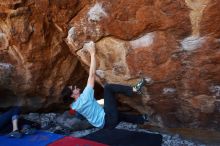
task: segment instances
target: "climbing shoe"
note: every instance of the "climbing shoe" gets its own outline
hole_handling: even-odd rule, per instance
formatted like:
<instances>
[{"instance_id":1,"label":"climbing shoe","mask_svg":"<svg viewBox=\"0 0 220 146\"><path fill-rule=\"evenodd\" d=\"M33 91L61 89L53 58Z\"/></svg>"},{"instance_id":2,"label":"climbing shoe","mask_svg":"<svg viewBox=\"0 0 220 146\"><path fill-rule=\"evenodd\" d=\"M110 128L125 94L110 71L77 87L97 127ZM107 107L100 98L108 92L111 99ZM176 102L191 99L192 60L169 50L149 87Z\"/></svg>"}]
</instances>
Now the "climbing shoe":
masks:
<instances>
[{"instance_id":1,"label":"climbing shoe","mask_svg":"<svg viewBox=\"0 0 220 146\"><path fill-rule=\"evenodd\" d=\"M10 132L7 136L7 137L12 138L21 138L22 137L22 133L21 133L17 130Z\"/></svg>"},{"instance_id":2,"label":"climbing shoe","mask_svg":"<svg viewBox=\"0 0 220 146\"><path fill-rule=\"evenodd\" d=\"M133 91L139 94L141 94L141 88L144 86L146 82L144 78L143 78L134 86L133 87Z\"/></svg>"},{"instance_id":3,"label":"climbing shoe","mask_svg":"<svg viewBox=\"0 0 220 146\"><path fill-rule=\"evenodd\" d=\"M31 126L29 125L24 125L22 128L21 132L26 135L31 135L36 133L36 129L35 128L31 128Z\"/></svg>"}]
</instances>

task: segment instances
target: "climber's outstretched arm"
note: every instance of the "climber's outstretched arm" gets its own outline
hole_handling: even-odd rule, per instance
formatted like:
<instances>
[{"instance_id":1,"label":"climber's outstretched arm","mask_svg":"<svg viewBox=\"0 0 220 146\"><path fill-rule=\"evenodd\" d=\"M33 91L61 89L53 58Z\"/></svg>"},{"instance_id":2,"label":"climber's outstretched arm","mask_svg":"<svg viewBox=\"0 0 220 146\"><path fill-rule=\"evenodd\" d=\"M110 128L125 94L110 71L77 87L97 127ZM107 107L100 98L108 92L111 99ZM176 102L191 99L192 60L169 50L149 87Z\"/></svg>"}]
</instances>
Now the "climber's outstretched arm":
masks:
<instances>
[{"instance_id":1,"label":"climber's outstretched arm","mask_svg":"<svg viewBox=\"0 0 220 146\"><path fill-rule=\"evenodd\" d=\"M96 63L95 56L95 46L94 42L90 41L92 42L90 42L86 44L88 46L86 46L88 51L89 51L91 57L91 61L90 66L89 75L87 83L89 85L93 88L94 88L95 80Z\"/></svg>"}]
</instances>

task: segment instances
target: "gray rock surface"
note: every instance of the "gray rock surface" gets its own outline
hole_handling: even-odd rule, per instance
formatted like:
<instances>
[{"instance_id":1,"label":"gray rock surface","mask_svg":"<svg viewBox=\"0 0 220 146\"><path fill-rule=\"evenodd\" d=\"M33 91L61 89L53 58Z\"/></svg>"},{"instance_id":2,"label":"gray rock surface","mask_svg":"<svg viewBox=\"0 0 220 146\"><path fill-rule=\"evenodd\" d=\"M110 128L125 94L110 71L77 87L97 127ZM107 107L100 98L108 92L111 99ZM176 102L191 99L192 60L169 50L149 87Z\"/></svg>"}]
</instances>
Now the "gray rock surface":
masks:
<instances>
[{"instance_id":1,"label":"gray rock surface","mask_svg":"<svg viewBox=\"0 0 220 146\"><path fill-rule=\"evenodd\" d=\"M73 131L81 130L91 128L92 126L86 119L82 120L74 116L69 114L67 110L66 112L65 112L61 115L56 118L56 120L57 124L58 124L63 127L66 128L67 128Z\"/></svg>"},{"instance_id":2,"label":"gray rock surface","mask_svg":"<svg viewBox=\"0 0 220 146\"><path fill-rule=\"evenodd\" d=\"M46 130L52 132L54 132L75 137L82 137L95 132L99 130L99 128L95 128L90 125L87 120L81 120L74 116L68 114L68 112L64 112L63 114L52 113L42 114L35 113L31 113L27 115L23 115L24 118L37 122L41 123L41 127ZM207 145L203 144L189 140L182 138L178 135L172 135L161 133L160 133L163 137L163 142L162 146L205 146ZM142 129L138 127L138 125L130 123L124 122L120 122L116 128L118 129L122 129L132 131L142 132L151 133L159 133L157 132L152 132L145 129Z\"/></svg>"}]
</instances>

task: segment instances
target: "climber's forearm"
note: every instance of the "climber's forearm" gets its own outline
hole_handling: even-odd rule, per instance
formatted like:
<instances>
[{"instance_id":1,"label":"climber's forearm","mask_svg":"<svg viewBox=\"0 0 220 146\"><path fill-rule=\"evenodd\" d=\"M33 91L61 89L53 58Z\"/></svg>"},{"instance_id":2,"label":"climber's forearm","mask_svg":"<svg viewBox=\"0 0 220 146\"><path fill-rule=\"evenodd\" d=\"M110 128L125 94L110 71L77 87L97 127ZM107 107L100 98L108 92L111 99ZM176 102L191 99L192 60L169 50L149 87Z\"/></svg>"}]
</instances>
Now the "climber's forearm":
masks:
<instances>
[{"instance_id":1,"label":"climber's forearm","mask_svg":"<svg viewBox=\"0 0 220 146\"><path fill-rule=\"evenodd\" d=\"M87 84L89 84L93 89L95 82L95 78L96 64L95 56L95 52L90 52L91 58L90 68L89 72L89 76Z\"/></svg>"}]
</instances>

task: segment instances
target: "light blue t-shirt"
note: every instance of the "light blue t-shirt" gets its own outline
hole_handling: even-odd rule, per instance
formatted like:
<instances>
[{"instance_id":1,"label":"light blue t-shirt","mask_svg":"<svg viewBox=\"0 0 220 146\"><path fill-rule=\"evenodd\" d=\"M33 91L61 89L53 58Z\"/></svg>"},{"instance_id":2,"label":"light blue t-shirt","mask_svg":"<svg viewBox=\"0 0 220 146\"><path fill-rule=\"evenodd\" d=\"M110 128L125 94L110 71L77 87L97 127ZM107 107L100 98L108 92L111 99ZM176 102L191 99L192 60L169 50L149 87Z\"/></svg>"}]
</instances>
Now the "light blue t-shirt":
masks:
<instances>
[{"instance_id":1,"label":"light blue t-shirt","mask_svg":"<svg viewBox=\"0 0 220 146\"><path fill-rule=\"evenodd\" d=\"M78 98L72 105L72 109L75 110L85 117L89 122L91 124L96 127L103 127L105 122L104 120L105 114L104 109L98 103L95 99L94 96L94 92L93 88L89 85L87 85L83 92Z\"/></svg>"}]
</instances>

